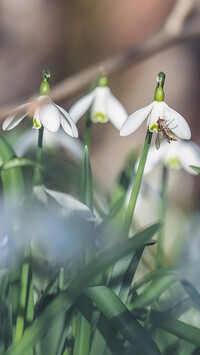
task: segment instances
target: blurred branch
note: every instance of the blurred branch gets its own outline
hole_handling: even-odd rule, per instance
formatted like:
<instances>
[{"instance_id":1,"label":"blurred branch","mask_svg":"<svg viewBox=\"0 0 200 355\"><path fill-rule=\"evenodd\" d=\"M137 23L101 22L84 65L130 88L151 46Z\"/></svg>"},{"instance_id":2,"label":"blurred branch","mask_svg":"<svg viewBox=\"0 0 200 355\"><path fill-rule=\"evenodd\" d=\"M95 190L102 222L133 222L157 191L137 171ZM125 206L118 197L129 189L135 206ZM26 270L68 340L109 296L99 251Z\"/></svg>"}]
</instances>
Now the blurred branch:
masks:
<instances>
[{"instance_id":1,"label":"blurred branch","mask_svg":"<svg viewBox=\"0 0 200 355\"><path fill-rule=\"evenodd\" d=\"M86 68L71 76L59 83L51 91L51 96L52 100L57 102L66 100L79 92L90 84L99 74L102 69L109 75L115 74L117 72L121 71L129 66L132 66L147 59L168 48L191 39L192 38L200 36L200 29L198 20L193 20L191 24L185 25L184 22L194 5L193 0L178 0L164 25L161 30L140 44L122 53L110 57ZM3 107L0 111L0 120L1 120L13 112L14 107L13 106ZM172 23L176 24L174 27Z\"/></svg>"},{"instance_id":2,"label":"blurred branch","mask_svg":"<svg viewBox=\"0 0 200 355\"><path fill-rule=\"evenodd\" d=\"M194 7L194 0L177 0L175 5L173 9L169 15L166 22L164 26L164 30L170 34L168 35L173 35L171 36L177 35L182 31L183 25L186 19Z\"/></svg>"}]
</instances>

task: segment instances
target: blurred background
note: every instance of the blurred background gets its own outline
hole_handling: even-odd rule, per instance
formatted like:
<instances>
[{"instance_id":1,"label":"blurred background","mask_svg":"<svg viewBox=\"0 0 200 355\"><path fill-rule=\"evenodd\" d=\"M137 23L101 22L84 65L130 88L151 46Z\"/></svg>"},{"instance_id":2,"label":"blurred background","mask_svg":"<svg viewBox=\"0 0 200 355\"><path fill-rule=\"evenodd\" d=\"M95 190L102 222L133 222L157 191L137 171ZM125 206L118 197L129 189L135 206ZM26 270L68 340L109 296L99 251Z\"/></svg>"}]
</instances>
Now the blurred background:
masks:
<instances>
[{"instance_id":1,"label":"blurred background","mask_svg":"<svg viewBox=\"0 0 200 355\"><path fill-rule=\"evenodd\" d=\"M1 112L14 105L27 101L29 97L37 92L41 81L41 73L43 69L50 69L52 74L51 81L52 88L79 71L111 56L135 48L152 38L155 46L156 35L163 34L163 39L173 40L173 45L163 50L158 50L148 58L134 62L109 76L111 90L125 106L129 114L135 110L148 104L152 101L155 85L155 79L158 72L163 70L166 74L165 94L168 105L178 111L187 119L192 131L192 140L200 145L200 92L199 88L200 76L199 60L200 56L200 0L170 0L166 1L154 0L149 0L144 3L138 0L34 0L0 0L0 98ZM128 153L135 150L139 154L143 143L145 132L145 124L140 127L137 132L127 137L120 137L118 131L109 123L105 125L96 124L93 130L91 153L92 165L94 178L101 188L107 193L112 190L113 184L123 166ZM199 177L190 176L185 172L175 172L170 173L170 203L182 208L184 215L199 207ZM66 109L70 108L71 104L87 92L88 87L82 88L74 95L68 95L60 100L62 104ZM174 39L194 29L199 29L199 35L192 36L180 42ZM81 120L79 126L81 133L85 122ZM153 174L150 180L153 185L156 180Z\"/></svg>"}]
</instances>

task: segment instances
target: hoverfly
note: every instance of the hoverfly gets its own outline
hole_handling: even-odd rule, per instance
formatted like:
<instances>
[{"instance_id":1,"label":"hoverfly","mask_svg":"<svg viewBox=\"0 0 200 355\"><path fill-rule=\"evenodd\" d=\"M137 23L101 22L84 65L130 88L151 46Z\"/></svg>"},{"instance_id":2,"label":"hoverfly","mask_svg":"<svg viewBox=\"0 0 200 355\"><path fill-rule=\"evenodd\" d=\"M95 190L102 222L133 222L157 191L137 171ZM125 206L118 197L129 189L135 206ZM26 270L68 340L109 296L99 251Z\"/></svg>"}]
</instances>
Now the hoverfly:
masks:
<instances>
[{"instance_id":1,"label":"hoverfly","mask_svg":"<svg viewBox=\"0 0 200 355\"><path fill-rule=\"evenodd\" d=\"M158 132L156 137L155 146L156 144L156 149L159 149L160 145L160 138L159 134L162 133L163 136L168 143L170 143L172 141L177 141L177 139L170 128L168 127L169 123L164 119L160 118L157 120L158 128Z\"/></svg>"}]
</instances>

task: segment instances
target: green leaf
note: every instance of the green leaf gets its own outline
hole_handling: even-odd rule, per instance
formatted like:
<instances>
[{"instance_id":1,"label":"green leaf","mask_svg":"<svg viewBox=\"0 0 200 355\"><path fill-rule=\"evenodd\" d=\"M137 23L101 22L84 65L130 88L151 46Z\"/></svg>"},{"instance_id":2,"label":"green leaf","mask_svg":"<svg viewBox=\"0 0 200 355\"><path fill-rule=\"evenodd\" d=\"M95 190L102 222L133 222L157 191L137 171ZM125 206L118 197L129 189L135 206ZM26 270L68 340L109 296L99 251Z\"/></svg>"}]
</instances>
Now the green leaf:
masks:
<instances>
[{"instance_id":1,"label":"green leaf","mask_svg":"<svg viewBox=\"0 0 200 355\"><path fill-rule=\"evenodd\" d=\"M15 206L24 193L24 183L22 173L20 168L16 166L14 167L13 165L13 167L7 170L1 170L1 176L3 188L4 200L6 206ZM15 159L16 159L15 153L8 143L1 137L0 138L0 165L1 167L6 164L9 164L10 160Z\"/></svg>"},{"instance_id":2,"label":"green leaf","mask_svg":"<svg viewBox=\"0 0 200 355\"><path fill-rule=\"evenodd\" d=\"M196 173L200 174L200 167L198 167L190 165L190 169L191 167Z\"/></svg>"},{"instance_id":3,"label":"green leaf","mask_svg":"<svg viewBox=\"0 0 200 355\"><path fill-rule=\"evenodd\" d=\"M93 190L92 177L92 173L91 169L89 153L88 148L86 145L85 148L83 160L81 178L81 202L82 202L88 206L92 211L93 209Z\"/></svg>"},{"instance_id":4,"label":"green leaf","mask_svg":"<svg viewBox=\"0 0 200 355\"><path fill-rule=\"evenodd\" d=\"M140 294L133 302L133 308L145 307L152 304L152 303L156 301L163 292L168 289L171 285L177 281L177 277L176 274L172 273L167 273L169 274L164 274L163 276L156 278L158 279L153 280L149 286L147 286L143 293Z\"/></svg>"},{"instance_id":5,"label":"green leaf","mask_svg":"<svg viewBox=\"0 0 200 355\"><path fill-rule=\"evenodd\" d=\"M84 355L89 353L91 330L92 305L92 304L88 299L85 305L87 312L87 317L79 312L77 316L76 327L76 331L74 347L73 355ZM88 147L86 144L83 159L81 177L81 201L85 204L93 211L93 193L92 174ZM93 239L88 241L88 246L83 253L85 258L85 262L88 263L94 256L94 245ZM90 119L88 122L88 133L90 132L91 124ZM82 303L80 300L80 307Z\"/></svg>"},{"instance_id":6,"label":"green leaf","mask_svg":"<svg viewBox=\"0 0 200 355\"><path fill-rule=\"evenodd\" d=\"M135 252L133 256L129 256L121 260L119 260L115 266L114 272L110 281L109 286L122 301L126 303L132 282L135 273L142 254L144 249L144 245L143 247L139 249ZM106 347L106 343L111 343L110 346L112 346L113 341L113 337L116 338L117 332L112 326L109 321L105 318L102 313L99 318L95 332L93 338L91 348L90 355L95 355L97 347L99 350L99 355L103 355ZM156 241L150 241L147 245L154 245Z\"/></svg>"},{"instance_id":7,"label":"green leaf","mask_svg":"<svg viewBox=\"0 0 200 355\"><path fill-rule=\"evenodd\" d=\"M149 323L153 324L155 327L160 328L172 334L173 334L179 338L192 343L198 346L200 346L200 329L193 326L187 324L181 321L168 316L167 312L151 311L150 314L149 319ZM145 321L147 315L147 311L143 309L135 309L131 312L140 320Z\"/></svg>"},{"instance_id":8,"label":"green leaf","mask_svg":"<svg viewBox=\"0 0 200 355\"><path fill-rule=\"evenodd\" d=\"M81 296L78 303L78 308L80 312L79 312L77 316L76 329L74 344L74 346L73 355L82 355L89 354L90 343L91 333L91 328L92 308L93 308L91 300L86 297L85 295L81 295Z\"/></svg>"},{"instance_id":9,"label":"green leaf","mask_svg":"<svg viewBox=\"0 0 200 355\"><path fill-rule=\"evenodd\" d=\"M78 275L70 284L66 290L59 294L43 312L41 316L25 331L19 344L11 346L6 353L8 355L22 355L28 347L32 346L40 340L46 332L62 315L66 311L74 304L84 287L86 287L89 281L109 267L113 265L118 259L122 258L143 246L157 232L161 225L157 223L137 233L134 237L109 248L101 253L82 270Z\"/></svg>"},{"instance_id":10,"label":"green leaf","mask_svg":"<svg viewBox=\"0 0 200 355\"><path fill-rule=\"evenodd\" d=\"M34 167L38 164L36 162L30 159L24 158L14 158L9 161L1 165L0 169L3 170L7 170L13 168L19 167L23 167L30 166ZM40 165L40 169L42 168Z\"/></svg>"},{"instance_id":11,"label":"green leaf","mask_svg":"<svg viewBox=\"0 0 200 355\"><path fill-rule=\"evenodd\" d=\"M181 282L184 288L191 298L196 308L200 310L200 295L198 291L196 289L192 284L185 280L182 280Z\"/></svg>"},{"instance_id":12,"label":"green leaf","mask_svg":"<svg viewBox=\"0 0 200 355\"><path fill-rule=\"evenodd\" d=\"M123 206L124 204L125 196L121 196L116 202L117 203L113 204L108 215L105 216L102 222L98 227L101 229L105 229L110 222L114 219Z\"/></svg>"},{"instance_id":13,"label":"green leaf","mask_svg":"<svg viewBox=\"0 0 200 355\"><path fill-rule=\"evenodd\" d=\"M157 346L148 334L131 313L124 304L115 294L112 290L105 286L97 286L93 287L90 287L83 291L85 294L92 299L99 309L110 321L114 325L118 331L120 331L129 342L135 346L138 351L142 351L146 354L151 355L161 354Z\"/></svg>"}]
</instances>

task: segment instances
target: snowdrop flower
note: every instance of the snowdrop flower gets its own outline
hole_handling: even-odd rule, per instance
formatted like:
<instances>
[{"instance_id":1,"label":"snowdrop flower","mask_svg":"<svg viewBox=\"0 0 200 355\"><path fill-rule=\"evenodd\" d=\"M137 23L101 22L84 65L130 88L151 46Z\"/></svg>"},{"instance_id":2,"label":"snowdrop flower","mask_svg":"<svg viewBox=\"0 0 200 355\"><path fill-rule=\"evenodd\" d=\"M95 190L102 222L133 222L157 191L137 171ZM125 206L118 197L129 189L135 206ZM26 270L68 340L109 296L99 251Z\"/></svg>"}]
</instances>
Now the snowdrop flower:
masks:
<instances>
[{"instance_id":1,"label":"snowdrop flower","mask_svg":"<svg viewBox=\"0 0 200 355\"><path fill-rule=\"evenodd\" d=\"M58 131L60 126L60 124L66 133L73 137L78 137L78 131L76 126L68 112L61 107L55 104L50 98L47 94L49 93L50 87L48 82L48 78L45 71L43 74L43 81L40 87L40 96L35 100L17 107L13 115L7 117L2 126L3 130L9 130L14 128L20 124L23 119L28 116L33 117L33 128L39 129L43 126L47 131L54 133Z\"/></svg>"},{"instance_id":2,"label":"snowdrop flower","mask_svg":"<svg viewBox=\"0 0 200 355\"><path fill-rule=\"evenodd\" d=\"M196 176L196 172L189 166L200 166L200 147L192 142L187 142L181 140L177 142L173 142L170 146L164 141L162 142L158 151L155 151L155 147L151 147L149 150L148 157L145 167L144 174L146 174L150 172L160 163L164 164L168 169L174 169L178 170L182 168L187 172ZM139 163L140 162L136 162L136 169Z\"/></svg>"},{"instance_id":3,"label":"snowdrop flower","mask_svg":"<svg viewBox=\"0 0 200 355\"><path fill-rule=\"evenodd\" d=\"M128 115L125 109L115 96L111 92L110 88L108 86L108 82L107 78L104 74L99 80L96 88L86 95L79 100L70 108L69 113L75 123L87 112L91 106L91 120L95 123L105 123L109 121L119 130L124 122Z\"/></svg>"},{"instance_id":4,"label":"snowdrop flower","mask_svg":"<svg viewBox=\"0 0 200 355\"><path fill-rule=\"evenodd\" d=\"M65 132L60 129L56 134L55 134L45 130L43 138L43 145L47 148L52 149L59 146L60 147L66 149L67 152L71 154L74 159L80 160L82 159L83 151L83 147L82 143L78 138L76 139L70 136L66 136ZM13 143L13 148L15 152L18 157L22 157L30 150L37 146L37 142L38 138L35 130L27 130L18 137L17 141Z\"/></svg>"},{"instance_id":5,"label":"snowdrop flower","mask_svg":"<svg viewBox=\"0 0 200 355\"><path fill-rule=\"evenodd\" d=\"M177 140L176 136L177 137L183 139L191 139L191 132L189 126L184 118L177 112L168 106L164 101L164 92L163 87L164 83L165 75L164 73L160 72L157 77L158 82L157 87L155 91L154 100L151 104L132 113L126 120L122 126L120 132L120 136L127 136L133 132L142 124L145 119L147 119L147 126L150 131L158 133L161 132L168 143L173 140Z\"/></svg>"}]
</instances>

